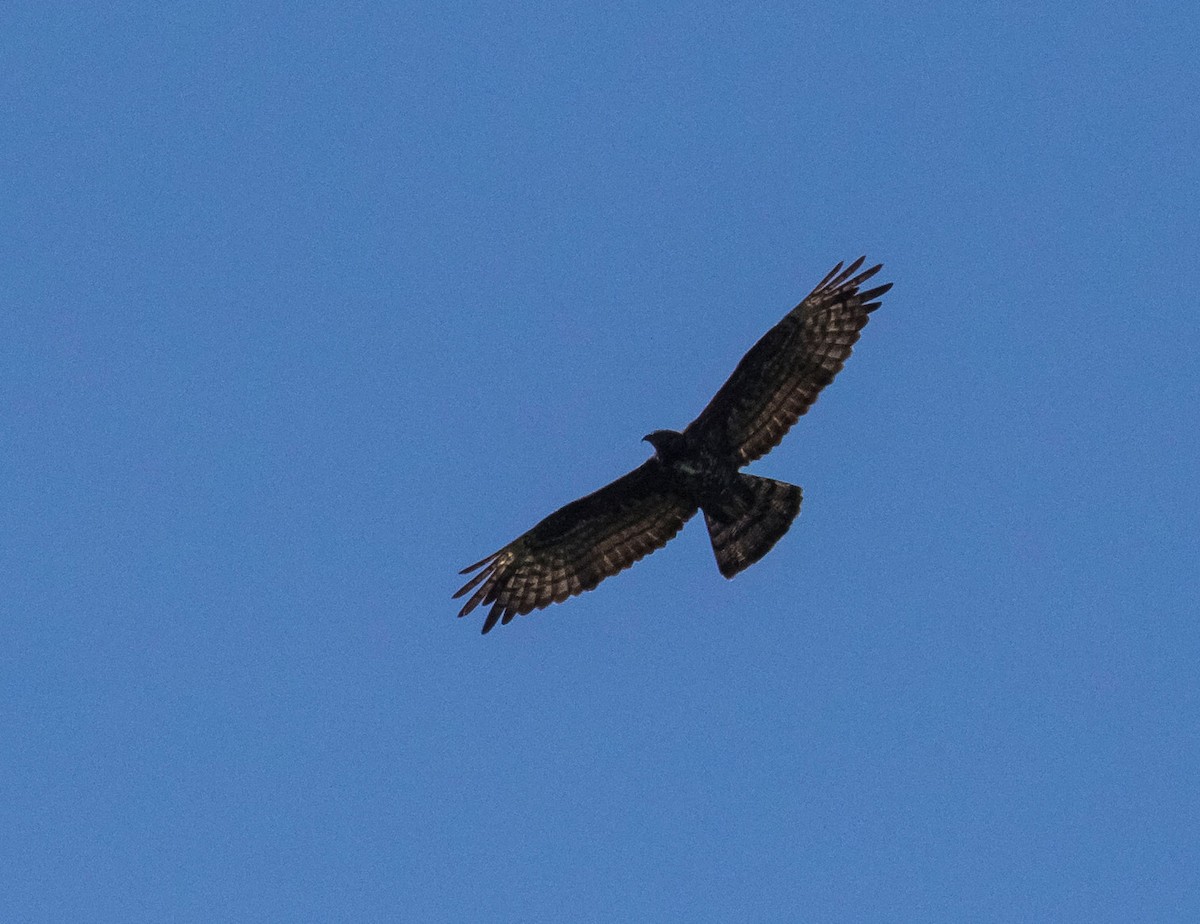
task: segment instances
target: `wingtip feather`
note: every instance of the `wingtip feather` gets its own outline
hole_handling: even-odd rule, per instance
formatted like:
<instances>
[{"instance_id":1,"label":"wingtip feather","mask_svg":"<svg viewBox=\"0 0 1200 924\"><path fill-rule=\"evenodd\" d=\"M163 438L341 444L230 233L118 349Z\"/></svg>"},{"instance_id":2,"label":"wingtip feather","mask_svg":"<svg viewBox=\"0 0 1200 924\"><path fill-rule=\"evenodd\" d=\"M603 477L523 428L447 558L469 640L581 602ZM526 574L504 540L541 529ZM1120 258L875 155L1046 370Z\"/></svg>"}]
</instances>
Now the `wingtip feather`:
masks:
<instances>
[{"instance_id":1,"label":"wingtip feather","mask_svg":"<svg viewBox=\"0 0 1200 924\"><path fill-rule=\"evenodd\" d=\"M839 287L845 284L848 279L861 267L865 260L865 255L858 258L848 265L836 278L831 285L835 287Z\"/></svg>"},{"instance_id":2,"label":"wingtip feather","mask_svg":"<svg viewBox=\"0 0 1200 924\"><path fill-rule=\"evenodd\" d=\"M452 599L457 599L461 597L489 576L491 570L484 570L472 578L462 587L452 595Z\"/></svg>"},{"instance_id":3,"label":"wingtip feather","mask_svg":"<svg viewBox=\"0 0 1200 924\"><path fill-rule=\"evenodd\" d=\"M839 261L816 286L814 290L819 290L828 284L841 270L843 266L843 262Z\"/></svg>"},{"instance_id":4,"label":"wingtip feather","mask_svg":"<svg viewBox=\"0 0 1200 924\"><path fill-rule=\"evenodd\" d=\"M498 550L479 561L460 570L459 574L464 575L468 574L488 563L498 556L502 550Z\"/></svg>"}]
</instances>

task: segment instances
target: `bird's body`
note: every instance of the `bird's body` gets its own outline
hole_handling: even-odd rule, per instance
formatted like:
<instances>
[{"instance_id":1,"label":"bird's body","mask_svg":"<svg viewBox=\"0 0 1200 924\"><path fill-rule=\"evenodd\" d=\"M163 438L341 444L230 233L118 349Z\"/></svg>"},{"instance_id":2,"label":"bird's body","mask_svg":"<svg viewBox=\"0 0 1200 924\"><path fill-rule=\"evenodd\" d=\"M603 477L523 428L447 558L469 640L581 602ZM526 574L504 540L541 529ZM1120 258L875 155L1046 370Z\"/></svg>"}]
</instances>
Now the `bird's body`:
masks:
<instances>
[{"instance_id":1,"label":"bird's body","mask_svg":"<svg viewBox=\"0 0 1200 924\"><path fill-rule=\"evenodd\" d=\"M485 633L497 624L587 590L668 542L699 509L703 511L720 572L728 579L764 556L787 531L800 509L802 493L798 486L742 473L738 470L772 449L841 368L867 319L891 284L860 293L859 286L881 269L879 265L858 273L864 260L860 258L844 270L839 263L813 291L751 349L699 417L682 431L657 430L643 438L654 446L655 455L625 476L553 513L510 544L461 573L483 569L453 596L458 597L474 591L458 615L465 616L481 603L492 607L482 627Z\"/></svg>"},{"instance_id":2,"label":"bird's body","mask_svg":"<svg viewBox=\"0 0 1200 924\"><path fill-rule=\"evenodd\" d=\"M712 452L710 448L677 431L659 430L642 438L656 448L653 458L682 492L698 506L721 504L730 495L736 494L738 474L737 468L728 457Z\"/></svg>"}]
</instances>

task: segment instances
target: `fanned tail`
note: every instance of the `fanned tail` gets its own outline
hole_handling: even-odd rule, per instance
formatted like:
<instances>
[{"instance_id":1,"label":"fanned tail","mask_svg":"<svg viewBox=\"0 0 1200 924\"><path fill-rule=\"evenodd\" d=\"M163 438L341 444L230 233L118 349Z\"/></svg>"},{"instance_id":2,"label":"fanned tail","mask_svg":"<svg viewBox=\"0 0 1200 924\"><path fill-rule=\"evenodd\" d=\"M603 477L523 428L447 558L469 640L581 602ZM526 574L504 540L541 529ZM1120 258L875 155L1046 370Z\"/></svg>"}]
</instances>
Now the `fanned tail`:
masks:
<instances>
[{"instance_id":1,"label":"fanned tail","mask_svg":"<svg viewBox=\"0 0 1200 924\"><path fill-rule=\"evenodd\" d=\"M802 492L799 486L741 473L737 491L738 503L705 506L704 513L718 567L724 577L731 578L763 557L789 529L801 506Z\"/></svg>"}]
</instances>

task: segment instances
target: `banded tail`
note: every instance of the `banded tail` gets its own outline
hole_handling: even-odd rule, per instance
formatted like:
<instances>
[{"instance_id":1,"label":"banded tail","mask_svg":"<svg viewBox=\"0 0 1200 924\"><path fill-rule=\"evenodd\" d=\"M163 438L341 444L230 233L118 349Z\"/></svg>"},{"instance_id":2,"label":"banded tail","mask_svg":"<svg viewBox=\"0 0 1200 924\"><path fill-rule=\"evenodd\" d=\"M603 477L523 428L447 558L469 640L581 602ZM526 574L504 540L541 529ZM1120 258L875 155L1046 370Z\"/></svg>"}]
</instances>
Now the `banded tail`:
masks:
<instances>
[{"instance_id":1,"label":"banded tail","mask_svg":"<svg viewBox=\"0 0 1200 924\"><path fill-rule=\"evenodd\" d=\"M787 531L800 510L803 492L799 486L741 473L737 489L730 492L730 504L705 506L703 510L718 567L724 577L731 578L763 557Z\"/></svg>"}]
</instances>

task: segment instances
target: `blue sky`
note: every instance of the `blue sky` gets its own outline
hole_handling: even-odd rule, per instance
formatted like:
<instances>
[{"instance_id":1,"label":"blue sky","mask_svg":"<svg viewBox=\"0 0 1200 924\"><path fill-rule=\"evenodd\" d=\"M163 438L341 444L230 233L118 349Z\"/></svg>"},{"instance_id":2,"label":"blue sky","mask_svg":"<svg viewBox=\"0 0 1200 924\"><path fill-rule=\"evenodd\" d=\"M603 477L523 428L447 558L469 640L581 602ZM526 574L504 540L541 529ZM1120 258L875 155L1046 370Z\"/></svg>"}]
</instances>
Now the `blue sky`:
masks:
<instances>
[{"instance_id":1,"label":"blue sky","mask_svg":"<svg viewBox=\"0 0 1200 924\"><path fill-rule=\"evenodd\" d=\"M536 4L15 4L0 10L2 161L0 547L0 913L8 921L410 920L1190 921L1200 919L1200 463L1200 314L1197 7L1186 3ZM689 422L753 342L838 261L866 253L895 285L841 376L778 449L752 469L805 487L800 519L768 557L730 583L719 577L701 524L596 591L480 637L480 616L455 620L456 571L647 457L641 434Z\"/></svg>"}]
</instances>

